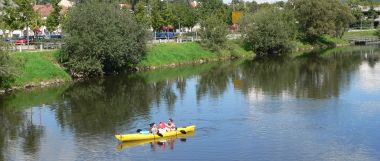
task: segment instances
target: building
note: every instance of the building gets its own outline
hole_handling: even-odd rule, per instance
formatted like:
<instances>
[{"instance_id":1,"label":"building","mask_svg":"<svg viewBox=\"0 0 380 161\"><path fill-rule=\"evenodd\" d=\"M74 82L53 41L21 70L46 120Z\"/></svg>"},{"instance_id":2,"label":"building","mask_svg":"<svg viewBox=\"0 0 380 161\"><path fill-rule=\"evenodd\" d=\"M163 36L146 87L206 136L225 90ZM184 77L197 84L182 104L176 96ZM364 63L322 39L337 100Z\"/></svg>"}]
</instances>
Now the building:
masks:
<instances>
[{"instance_id":1,"label":"building","mask_svg":"<svg viewBox=\"0 0 380 161\"><path fill-rule=\"evenodd\" d=\"M48 19L47 18L54 9L53 8L51 4L47 4L45 5L33 5L33 10L38 13L39 16L44 20Z\"/></svg>"}]
</instances>

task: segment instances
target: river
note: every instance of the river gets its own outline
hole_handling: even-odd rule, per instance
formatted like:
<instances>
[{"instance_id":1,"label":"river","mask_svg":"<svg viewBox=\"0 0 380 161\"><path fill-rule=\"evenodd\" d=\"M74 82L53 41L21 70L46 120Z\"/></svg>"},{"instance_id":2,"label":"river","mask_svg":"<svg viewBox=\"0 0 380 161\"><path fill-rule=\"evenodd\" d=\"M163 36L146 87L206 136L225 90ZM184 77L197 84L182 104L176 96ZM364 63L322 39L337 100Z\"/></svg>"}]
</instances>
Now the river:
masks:
<instances>
[{"instance_id":1,"label":"river","mask_svg":"<svg viewBox=\"0 0 380 161\"><path fill-rule=\"evenodd\" d=\"M27 91L20 91L0 97L0 160L39 160L43 161L58 160L163 160L188 161L192 160L205 161L275 160L288 161L298 160L371 161L380 160L380 66L378 62L380 57L380 48L373 46L349 47L295 57L257 58L253 60L244 60L228 62L222 62L143 72L127 75L109 77L99 80L91 80L52 87ZM142 143L138 145L121 144L114 138L114 134L133 133L140 128L146 128L150 122L165 121L172 117L178 126L194 124L197 126L195 134L181 138L172 138L162 142Z\"/></svg>"}]
</instances>

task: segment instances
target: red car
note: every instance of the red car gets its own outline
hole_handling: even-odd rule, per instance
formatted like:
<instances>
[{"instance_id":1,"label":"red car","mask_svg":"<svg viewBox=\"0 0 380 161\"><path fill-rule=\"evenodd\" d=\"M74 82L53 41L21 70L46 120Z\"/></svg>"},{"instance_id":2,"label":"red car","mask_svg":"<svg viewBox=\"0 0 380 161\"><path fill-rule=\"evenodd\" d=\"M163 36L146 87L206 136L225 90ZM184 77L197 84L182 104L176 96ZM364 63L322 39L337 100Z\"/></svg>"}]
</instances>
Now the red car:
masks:
<instances>
[{"instance_id":1,"label":"red car","mask_svg":"<svg viewBox=\"0 0 380 161\"><path fill-rule=\"evenodd\" d=\"M27 38L23 38L16 40L15 43L16 45L27 44Z\"/></svg>"},{"instance_id":2,"label":"red car","mask_svg":"<svg viewBox=\"0 0 380 161\"><path fill-rule=\"evenodd\" d=\"M17 45L23 45L28 43L27 40L27 38L21 38L15 41L16 46ZM29 44L33 44L34 43L34 39L30 38L29 39Z\"/></svg>"}]
</instances>

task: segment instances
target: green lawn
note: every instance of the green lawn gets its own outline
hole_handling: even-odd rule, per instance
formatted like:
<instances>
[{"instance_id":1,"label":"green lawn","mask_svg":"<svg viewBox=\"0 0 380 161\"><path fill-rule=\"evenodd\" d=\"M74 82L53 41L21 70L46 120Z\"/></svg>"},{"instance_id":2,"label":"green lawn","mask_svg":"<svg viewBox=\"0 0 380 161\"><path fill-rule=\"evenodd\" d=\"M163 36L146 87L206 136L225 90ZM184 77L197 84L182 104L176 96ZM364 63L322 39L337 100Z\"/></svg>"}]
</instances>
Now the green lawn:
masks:
<instances>
[{"instance_id":1,"label":"green lawn","mask_svg":"<svg viewBox=\"0 0 380 161\"><path fill-rule=\"evenodd\" d=\"M343 37L343 39L347 39L351 37L361 37L372 36L376 36L376 30L365 30L363 31L358 31L346 32Z\"/></svg>"},{"instance_id":2,"label":"green lawn","mask_svg":"<svg viewBox=\"0 0 380 161\"><path fill-rule=\"evenodd\" d=\"M223 50L219 52L212 52L203 48L200 44L195 42L189 43L176 43L156 44L150 47L145 57L138 65L138 67L162 66L173 64L181 64L192 63L199 60L216 60L231 57L242 57L251 56L254 54L245 50L241 46L234 42L228 42L227 45L230 50Z\"/></svg>"},{"instance_id":3,"label":"green lawn","mask_svg":"<svg viewBox=\"0 0 380 161\"><path fill-rule=\"evenodd\" d=\"M29 84L38 83L42 81L46 81L58 79L66 81L72 80L70 76L62 67L60 67L56 59L58 51L48 51L46 52L16 52L10 54L13 61L15 65L16 74L15 81L11 86L23 86Z\"/></svg>"}]
</instances>

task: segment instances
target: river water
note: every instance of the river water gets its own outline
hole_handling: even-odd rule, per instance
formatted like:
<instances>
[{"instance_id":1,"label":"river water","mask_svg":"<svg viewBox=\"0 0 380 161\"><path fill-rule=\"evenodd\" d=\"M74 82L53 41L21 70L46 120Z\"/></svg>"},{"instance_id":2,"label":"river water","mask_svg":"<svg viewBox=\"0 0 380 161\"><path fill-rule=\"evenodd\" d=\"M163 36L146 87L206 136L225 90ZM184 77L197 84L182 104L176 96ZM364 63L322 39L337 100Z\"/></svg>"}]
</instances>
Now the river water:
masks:
<instances>
[{"instance_id":1,"label":"river water","mask_svg":"<svg viewBox=\"0 0 380 161\"><path fill-rule=\"evenodd\" d=\"M251 60L213 63L110 77L100 80L93 80L28 91L21 91L0 97L0 160L39 160L43 161L60 160L172 160L179 161L202 160L208 161L273 160L289 161L298 160L371 161L380 160L380 65L378 61L380 57L380 48L373 46L366 47L350 47L296 57L258 58ZM150 122L165 121L169 118L173 118L178 126L196 124L196 133L183 139L172 138L162 142L142 143L138 145L121 144L114 138L114 134L125 133L133 133L140 128L146 128Z\"/></svg>"}]
</instances>

